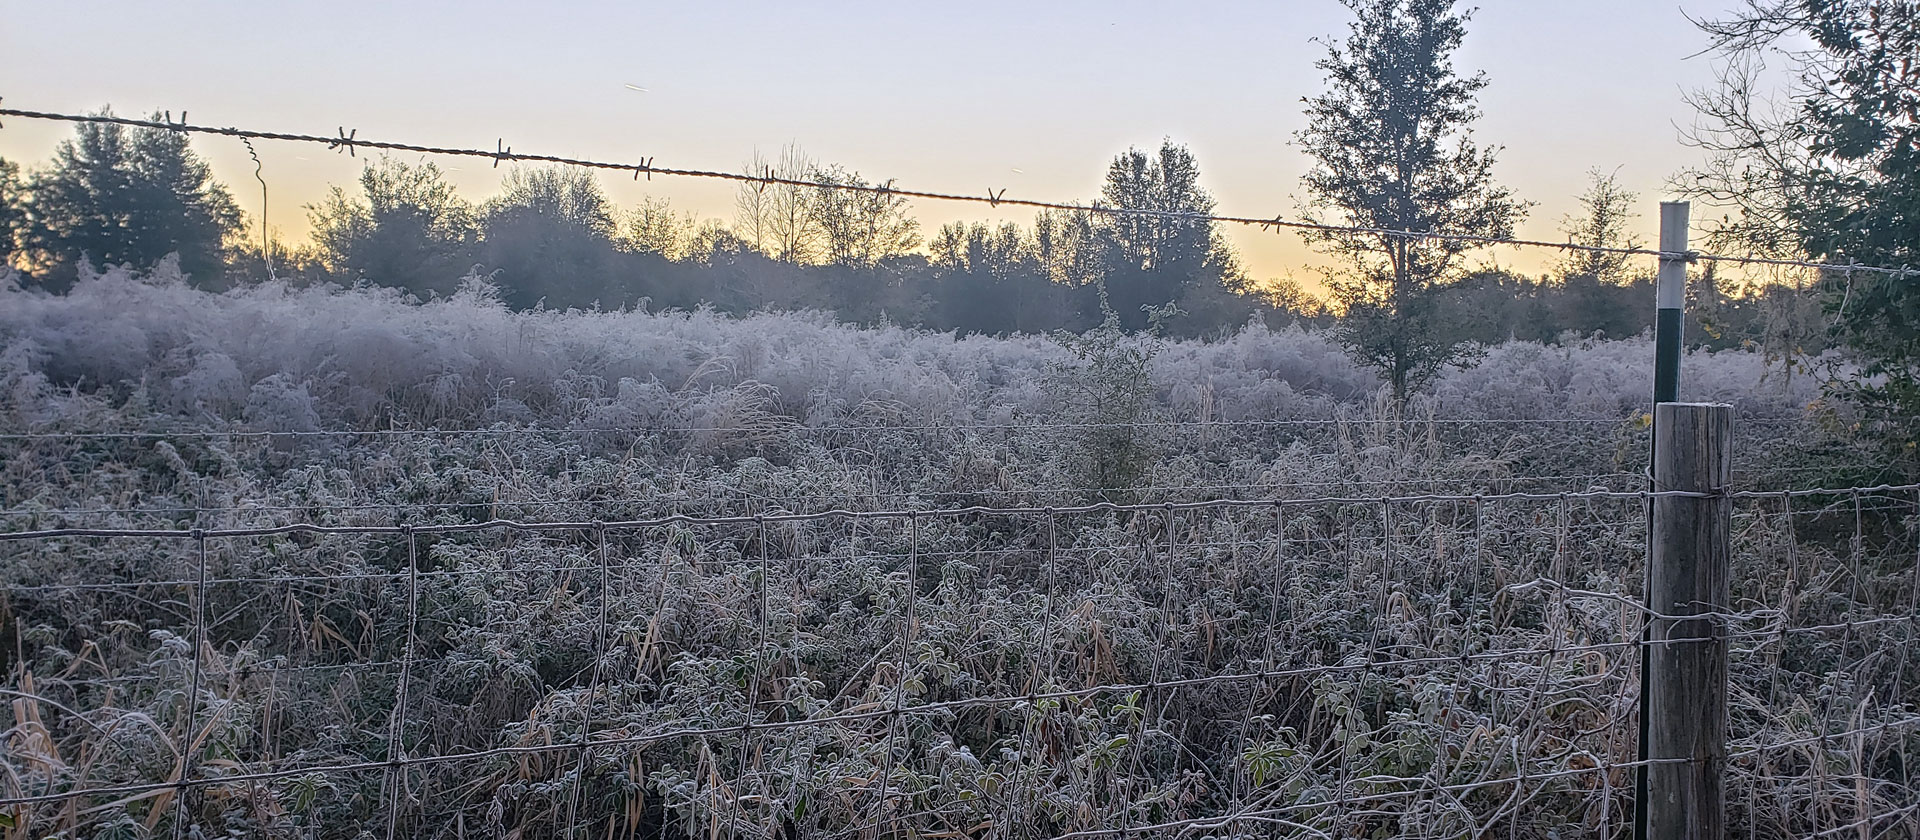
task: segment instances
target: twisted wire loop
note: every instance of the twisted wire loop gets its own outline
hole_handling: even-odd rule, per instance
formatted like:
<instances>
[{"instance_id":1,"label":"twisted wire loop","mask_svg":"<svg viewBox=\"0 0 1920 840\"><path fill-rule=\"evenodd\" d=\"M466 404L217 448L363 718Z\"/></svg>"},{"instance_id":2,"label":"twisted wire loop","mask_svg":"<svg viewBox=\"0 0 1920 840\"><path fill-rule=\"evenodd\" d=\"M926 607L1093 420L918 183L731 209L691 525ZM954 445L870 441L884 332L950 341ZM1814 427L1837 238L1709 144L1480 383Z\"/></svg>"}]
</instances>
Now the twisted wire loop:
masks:
<instances>
[{"instance_id":1,"label":"twisted wire loop","mask_svg":"<svg viewBox=\"0 0 1920 840\"><path fill-rule=\"evenodd\" d=\"M1592 491L861 510L579 521L443 521L336 527L48 530L10 533L0 546L47 546L90 580L22 585L15 604L62 603L105 616L167 615L190 628L193 659L166 667L85 658L52 678L0 688L44 723L15 718L0 813L38 821L152 799L186 838L243 801L330 808L392 838L493 821L552 837L645 835L888 837L1543 836L1622 832L1636 769L1630 728L1639 650L1708 641L1643 637L1660 614L1638 599L1640 505L1669 493ZM1903 652L1920 639L1912 563L1920 485L1734 493L1746 591L1718 610L1739 691L1727 762L1731 804L1782 837L1894 831L1920 815L1920 799L1898 758L1920 747L1920 710ZM138 699L184 688L182 748L163 772L111 756L138 746L120 737L85 775L28 757L27 743L72 745L138 726ZM449 700L475 679L505 679L519 710L480 735L454 733ZM309 576L241 560L290 552L396 557L389 572ZM524 598L525 615L575 616L574 623L504 628L534 647L525 663L494 647L483 605ZM117 581L105 557L129 543L179 551L146 581ZM320 751L309 733L266 734L281 718L364 735ZM216 570L212 540L257 540ZM354 697L376 697L379 709L343 717Z\"/></svg>"},{"instance_id":2,"label":"twisted wire loop","mask_svg":"<svg viewBox=\"0 0 1920 840\"><path fill-rule=\"evenodd\" d=\"M1016 207L1191 222L1219 223L1324 234L1370 236L1407 241L1433 241L1479 246L1531 247L1574 253L1653 257L1746 266L1792 267L1851 275L1857 272L1902 279L1915 272L1908 265L1899 268L1693 252L1677 253L1639 247L1594 246L1565 241L1536 240L1330 224L1273 217L1247 217L1115 207L1099 203L1079 203L1010 198L1002 190L979 195L902 189L889 182L872 185L779 176L771 172L751 173L660 167L649 156L638 163L609 162L544 154L517 153L499 140L494 150L423 145L357 138L357 129L328 136L187 124L183 121L149 120L98 114L71 114L0 107L0 116L62 122L117 125L240 138L310 143L349 153L361 148L491 160L494 167L503 162L549 163L579 168L640 174L736 181L761 187L778 185L825 190L847 191L908 198Z\"/></svg>"}]
</instances>

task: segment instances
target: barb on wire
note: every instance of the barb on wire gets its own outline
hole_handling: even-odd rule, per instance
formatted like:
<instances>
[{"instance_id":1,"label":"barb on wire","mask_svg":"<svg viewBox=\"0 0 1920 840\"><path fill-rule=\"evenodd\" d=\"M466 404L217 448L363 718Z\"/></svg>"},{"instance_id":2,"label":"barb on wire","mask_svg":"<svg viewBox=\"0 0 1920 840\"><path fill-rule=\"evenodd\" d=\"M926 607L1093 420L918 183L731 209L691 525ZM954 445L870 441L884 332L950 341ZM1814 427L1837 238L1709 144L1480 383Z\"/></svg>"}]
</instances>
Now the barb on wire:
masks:
<instances>
[{"instance_id":1,"label":"barb on wire","mask_svg":"<svg viewBox=\"0 0 1920 840\"><path fill-rule=\"evenodd\" d=\"M777 185L896 195L907 198L1013 206L1191 222L1201 221L1298 230L1329 234L1382 236L1407 240L1449 242L1480 246L1533 247L1563 251L1748 265L1794 267L1837 272L1849 266L1819 262L1693 252L1667 252L1649 248L1584 245L1563 242L1330 224L1259 217L1247 217L1114 207L1109 205L1007 198L1002 194L986 196L899 189L884 185L849 184L779 176L769 169L757 174L608 162L546 154L515 153L500 140L495 151L359 139L342 126L335 137L186 124L184 118L178 123L100 115L69 114L0 107L0 116L70 122L105 123L247 138L319 143L354 154L356 148L493 159L496 168L501 161L548 163L585 168L673 176L716 179L757 184L756 189ZM1899 277L1910 274L1907 268L1852 266L1853 270Z\"/></svg>"}]
</instances>

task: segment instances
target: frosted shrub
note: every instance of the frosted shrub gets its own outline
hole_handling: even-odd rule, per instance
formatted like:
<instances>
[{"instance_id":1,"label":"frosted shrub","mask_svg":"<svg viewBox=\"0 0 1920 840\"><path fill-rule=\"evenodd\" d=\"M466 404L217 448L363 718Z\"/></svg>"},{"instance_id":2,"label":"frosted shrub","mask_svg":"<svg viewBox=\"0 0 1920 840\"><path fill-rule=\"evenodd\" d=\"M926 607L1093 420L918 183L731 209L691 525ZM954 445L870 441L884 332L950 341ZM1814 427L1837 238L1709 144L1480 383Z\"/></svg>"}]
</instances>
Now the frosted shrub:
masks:
<instances>
[{"instance_id":1,"label":"frosted shrub","mask_svg":"<svg viewBox=\"0 0 1920 840\"><path fill-rule=\"evenodd\" d=\"M315 432L321 429L322 419L313 397L305 383L297 382L286 374L273 374L253 384L247 396L242 416L247 426L252 429L281 432Z\"/></svg>"},{"instance_id":2,"label":"frosted shrub","mask_svg":"<svg viewBox=\"0 0 1920 840\"><path fill-rule=\"evenodd\" d=\"M509 311L484 281L473 277L452 297L410 304L390 289L257 285L219 294L191 290L172 266L143 275L120 269L85 274L68 296L6 289L0 315L0 347L14 383L33 375L58 386L125 397L131 388L146 387L155 406L194 421L239 421L253 385L276 375L306 387L324 424L336 428L471 424L489 417L567 426L614 400L621 379L654 383L676 395L755 382L778 393L762 406L808 425L833 424L864 413L924 424L975 424L987 417L1044 417L1050 402L1041 390L1046 371L1069 358L1065 349L1035 336L961 338L889 326L862 331L815 313L763 314L734 319L706 311L676 313ZM1165 341L1149 381L1174 420L1329 419L1339 404L1362 404L1379 385L1370 373L1356 369L1324 335L1295 327L1274 331L1255 323L1220 341ZM1652 348L1645 337L1550 347L1518 341L1491 348L1479 367L1444 373L1434 391L1439 415L1467 419L1521 417L1623 417L1643 408ZM1812 398L1816 385L1805 375L1788 381L1757 352L1690 354L1681 380L1689 398L1732 400L1751 415L1793 412Z\"/></svg>"}]
</instances>

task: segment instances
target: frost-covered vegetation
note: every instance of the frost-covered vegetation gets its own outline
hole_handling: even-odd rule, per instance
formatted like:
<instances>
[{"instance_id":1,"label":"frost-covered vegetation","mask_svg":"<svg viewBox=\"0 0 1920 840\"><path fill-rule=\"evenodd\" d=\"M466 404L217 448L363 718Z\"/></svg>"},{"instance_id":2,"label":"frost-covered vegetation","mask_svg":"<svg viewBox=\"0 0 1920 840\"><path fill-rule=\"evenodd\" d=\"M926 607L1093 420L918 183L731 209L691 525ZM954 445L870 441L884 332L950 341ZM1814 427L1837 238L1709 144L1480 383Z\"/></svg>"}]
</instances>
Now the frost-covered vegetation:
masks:
<instances>
[{"instance_id":1,"label":"frost-covered vegetation","mask_svg":"<svg viewBox=\"0 0 1920 840\"><path fill-rule=\"evenodd\" d=\"M0 293L0 379L8 428L31 433L192 433L183 439L86 440L87 446L195 448L266 460L224 498L199 498L154 476L101 470L8 499L10 509L222 505L241 517L260 504L476 501L396 493L389 480L359 480L341 460L375 449L422 446L497 447L516 457L549 446L646 465L633 476L675 475L679 493L723 493L739 463L762 463L808 475L805 492L766 499L808 510L822 503L945 502L960 494L995 493L997 501L1085 501L1105 486L1083 483L1089 424L1139 437L1134 499L1191 498L1218 486L1337 490L1353 485L1483 482L1482 490L1512 489L1514 480L1578 490L1643 471L1641 423L1652 352L1644 339L1549 346L1520 341L1491 347L1479 367L1447 373L1405 416L1441 420L1421 427L1426 450L1409 452L1371 373L1357 368L1320 332L1250 326L1220 341L1162 341L1103 332L1104 340L964 337L899 328L856 329L813 314L511 312L478 280L450 299L412 306L391 290L253 286L220 295L192 290L164 269L149 276L117 270L85 279L68 295L11 290ZM1715 352L1688 358L1685 396L1735 403L1745 421L1747 465L1781 467L1765 446L1792 435L1818 389L1750 352ZM560 485L485 480L469 491L500 505L568 500ZM1082 375L1129 352L1140 356L1137 385L1113 368ZM649 483L616 494L633 499L661 492Z\"/></svg>"},{"instance_id":2,"label":"frost-covered vegetation","mask_svg":"<svg viewBox=\"0 0 1920 840\"><path fill-rule=\"evenodd\" d=\"M67 295L0 288L0 530L76 527L219 528L281 524L468 525L499 518L615 522L675 516L747 519L533 532L292 534L206 540L60 537L0 543L0 656L8 701L0 799L211 776L266 776L190 788L183 808L168 786L0 810L4 837L163 837L183 817L205 836L561 836L572 826L593 837L1051 836L1205 819L1189 836L1626 836L1631 788L1632 753L1635 611L1645 519L1639 499L1361 501L1389 496L1642 488L1648 341L1500 344L1397 414L1324 333L1252 325L1217 341L1159 340L1117 332L998 338L843 325L824 315L512 311L476 280L448 299L410 304L390 290L254 285L215 295L165 270L84 276ZM1866 624L1842 634L1775 631L1891 612L1912 599L1910 499L1865 495L1856 508L1829 498L1741 503L1737 528L1735 753L1732 801L1771 837L1800 833L1916 802L1897 780L1912 730L1778 747L1813 734L1871 728L1913 714L1909 623ZM1817 482L1793 457L1825 439L1815 385L1745 351L1688 357L1687 396L1737 405L1743 487ZM750 517L795 512L1067 507L1105 500L1139 506L1080 513L975 513L757 523ZM1291 500L1291 504L1168 510L1161 501Z\"/></svg>"}]
</instances>

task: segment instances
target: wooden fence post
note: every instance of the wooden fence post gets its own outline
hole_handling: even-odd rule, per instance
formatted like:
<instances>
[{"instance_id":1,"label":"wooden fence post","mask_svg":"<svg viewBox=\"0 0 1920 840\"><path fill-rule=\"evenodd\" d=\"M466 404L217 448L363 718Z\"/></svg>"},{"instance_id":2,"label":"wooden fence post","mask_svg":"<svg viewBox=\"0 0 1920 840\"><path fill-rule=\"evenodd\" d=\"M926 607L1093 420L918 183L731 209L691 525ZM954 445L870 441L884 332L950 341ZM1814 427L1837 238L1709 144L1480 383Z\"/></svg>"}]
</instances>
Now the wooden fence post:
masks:
<instances>
[{"instance_id":1,"label":"wooden fence post","mask_svg":"<svg viewBox=\"0 0 1920 840\"><path fill-rule=\"evenodd\" d=\"M1686 202L1661 202L1659 243L1661 253L1656 284L1655 355L1651 404L1655 405L1678 401L1679 366L1683 353L1683 332L1687 277L1690 204ZM1647 766L1643 763L1635 768L1634 840L1648 840L1647 805L1649 800ZM1636 757L1643 762L1648 758L1647 746L1649 742L1647 694L1643 691L1639 705L1638 751ZM1640 665L1641 686L1650 684L1649 659L1643 655ZM1649 558L1653 531L1649 520Z\"/></svg>"},{"instance_id":2,"label":"wooden fence post","mask_svg":"<svg viewBox=\"0 0 1920 840\"><path fill-rule=\"evenodd\" d=\"M1725 837L1723 792L1728 696L1727 642L1724 615L1730 608L1730 498L1726 493L1730 477L1731 407L1717 404L1663 403L1655 406L1653 483L1655 492L1706 493L1653 497L1648 606L1651 611L1646 692L1647 825L1651 840L1721 840Z\"/></svg>"}]
</instances>

